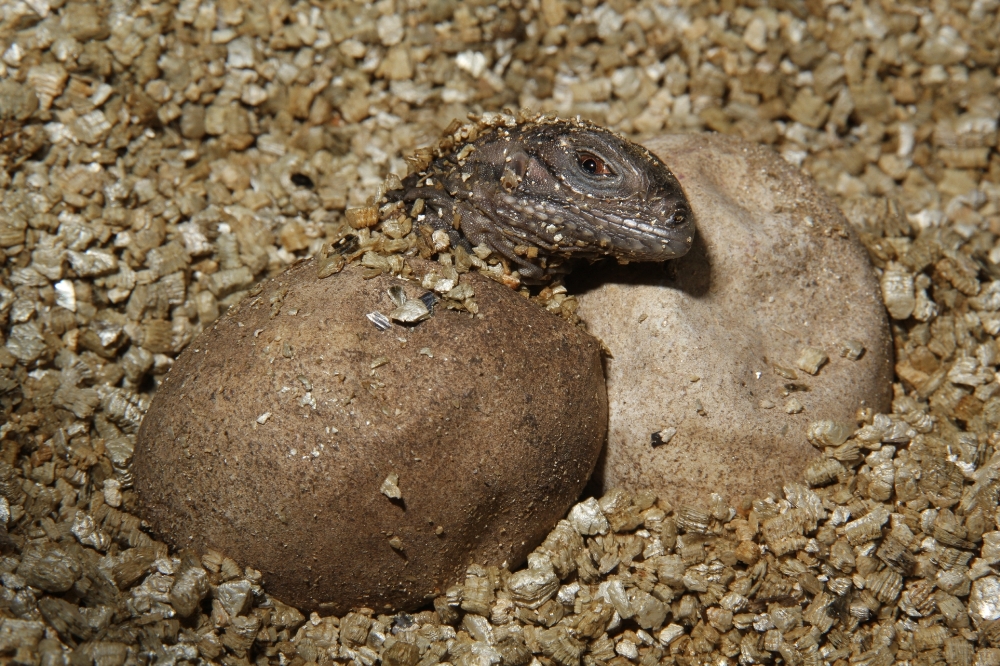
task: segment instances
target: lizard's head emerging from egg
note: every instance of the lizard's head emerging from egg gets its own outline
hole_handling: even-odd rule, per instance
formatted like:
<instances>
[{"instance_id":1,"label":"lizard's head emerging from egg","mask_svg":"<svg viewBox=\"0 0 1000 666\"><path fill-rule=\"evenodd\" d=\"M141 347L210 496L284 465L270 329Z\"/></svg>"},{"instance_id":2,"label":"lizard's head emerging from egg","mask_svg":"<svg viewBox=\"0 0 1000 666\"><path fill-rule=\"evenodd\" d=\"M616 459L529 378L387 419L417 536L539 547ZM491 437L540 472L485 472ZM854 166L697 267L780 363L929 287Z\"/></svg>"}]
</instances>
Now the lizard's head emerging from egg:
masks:
<instances>
[{"instance_id":1,"label":"lizard's head emerging from egg","mask_svg":"<svg viewBox=\"0 0 1000 666\"><path fill-rule=\"evenodd\" d=\"M471 245L484 244L517 265L522 275L531 279L566 270L559 265L564 258L597 259L609 255L623 262L654 262L679 257L689 250L695 233L690 207L678 181L662 161L642 147L610 131L585 122L550 119L537 119L525 122L492 125L473 140L462 143L404 182L405 198L423 197L440 224L457 225Z\"/></svg>"}]
</instances>

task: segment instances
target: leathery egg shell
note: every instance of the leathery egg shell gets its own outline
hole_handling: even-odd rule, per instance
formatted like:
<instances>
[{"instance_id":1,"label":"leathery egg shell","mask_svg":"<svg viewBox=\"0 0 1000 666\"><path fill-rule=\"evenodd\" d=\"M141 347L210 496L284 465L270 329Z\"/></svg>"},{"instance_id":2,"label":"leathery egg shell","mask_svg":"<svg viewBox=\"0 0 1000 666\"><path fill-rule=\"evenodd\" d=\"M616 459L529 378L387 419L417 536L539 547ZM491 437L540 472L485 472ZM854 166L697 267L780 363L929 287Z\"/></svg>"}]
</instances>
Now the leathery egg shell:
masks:
<instances>
[{"instance_id":1,"label":"leathery egg shell","mask_svg":"<svg viewBox=\"0 0 1000 666\"><path fill-rule=\"evenodd\" d=\"M218 550L262 572L269 594L304 609L339 613L360 605L380 611L417 608L461 579L469 562L517 567L577 499L596 462L607 428L607 403L598 345L589 335L478 273L460 277L474 288L480 316L435 307L432 317L415 325L376 326L366 315L396 308L387 290L401 285L409 299L421 297L419 283L385 275L365 281L359 264L321 280L311 259L266 282L186 348L157 392L140 430L133 469L142 514L159 536L175 547ZM418 277L434 264L411 260Z\"/></svg>"},{"instance_id":2,"label":"leathery egg shell","mask_svg":"<svg viewBox=\"0 0 1000 666\"><path fill-rule=\"evenodd\" d=\"M690 253L663 266L637 264L580 276L591 281L590 289L580 289L578 314L611 351L606 367L610 412L608 446L595 474L595 489L650 489L674 505L703 504L716 492L738 508L748 498L779 491L804 473L816 453L807 436L811 423L827 421L849 433L855 428L857 410L890 411L894 353L882 293L896 293L901 312L889 312L905 319L913 310L913 281L885 272L881 288L865 249L840 211L805 177L773 151L727 135L662 135L646 142L678 178L691 205L697 231ZM844 340L852 340L851 352L840 354ZM829 473L816 473L813 478L829 478Z\"/></svg>"}]
</instances>

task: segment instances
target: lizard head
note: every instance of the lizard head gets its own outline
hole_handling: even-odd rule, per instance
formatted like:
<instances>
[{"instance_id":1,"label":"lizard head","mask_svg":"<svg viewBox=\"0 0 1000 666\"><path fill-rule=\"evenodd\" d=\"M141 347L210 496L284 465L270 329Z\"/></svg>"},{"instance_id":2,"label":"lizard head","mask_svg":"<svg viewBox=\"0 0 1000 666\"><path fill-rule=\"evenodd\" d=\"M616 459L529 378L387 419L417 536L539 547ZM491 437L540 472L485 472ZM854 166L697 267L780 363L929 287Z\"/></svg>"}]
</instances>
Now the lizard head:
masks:
<instances>
[{"instance_id":1,"label":"lizard head","mask_svg":"<svg viewBox=\"0 0 1000 666\"><path fill-rule=\"evenodd\" d=\"M689 250L695 233L690 207L678 181L662 161L642 147L613 132L585 122L543 118L493 127L436 164L431 170L455 205L450 214L457 214L463 235L474 245L483 243L518 264L522 275L536 278L559 270L560 258L598 258L609 255L623 262L653 262L679 257Z\"/></svg>"}]
</instances>

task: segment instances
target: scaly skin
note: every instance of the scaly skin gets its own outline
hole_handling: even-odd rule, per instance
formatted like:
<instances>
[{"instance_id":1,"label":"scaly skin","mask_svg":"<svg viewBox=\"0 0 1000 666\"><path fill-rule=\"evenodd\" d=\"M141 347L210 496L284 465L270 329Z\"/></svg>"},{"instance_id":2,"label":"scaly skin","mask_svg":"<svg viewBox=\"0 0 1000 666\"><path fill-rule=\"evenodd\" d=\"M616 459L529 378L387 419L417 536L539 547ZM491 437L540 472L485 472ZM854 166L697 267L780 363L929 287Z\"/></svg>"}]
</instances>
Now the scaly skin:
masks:
<instances>
[{"instance_id":1,"label":"scaly skin","mask_svg":"<svg viewBox=\"0 0 1000 666\"><path fill-rule=\"evenodd\" d=\"M387 193L389 200L425 200L424 222L451 231L457 228L472 246L484 244L514 264L527 281L540 281L554 274L568 271L563 260L579 258L592 260L610 255L622 262L656 262L684 255L691 246L694 230L690 206L677 180L663 163L645 149L608 130L584 122L541 118L517 123L495 124L467 143L460 142L422 170L405 178L402 189Z\"/></svg>"}]
</instances>

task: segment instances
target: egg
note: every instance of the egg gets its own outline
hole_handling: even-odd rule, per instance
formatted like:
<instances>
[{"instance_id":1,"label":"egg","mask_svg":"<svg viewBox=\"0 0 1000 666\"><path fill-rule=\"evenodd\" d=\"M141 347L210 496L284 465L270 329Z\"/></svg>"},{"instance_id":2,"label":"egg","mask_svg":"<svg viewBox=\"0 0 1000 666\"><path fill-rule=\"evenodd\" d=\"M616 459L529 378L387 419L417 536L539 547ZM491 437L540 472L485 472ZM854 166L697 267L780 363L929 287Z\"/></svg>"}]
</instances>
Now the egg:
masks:
<instances>
[{"instance_id":1,"label":"egg","mask_svg":"<svg viewBox=\"0 0 1000 666\"><path fill-rule=\"evenodd\" d=\"M418 281L383 275L367 280L362 265L353 264L324 279L311 259L260 286L185 349L156 393L139 433L133 469L142 517L173 547L220 551L261 572L270 595L303 609L339 613L358 607L397 611L419 607L460 579L471 562L516 568L577 499L597 460L607 427L607 403L598 342L584 331L477 272L460 276L479 304L477 315L432 305L426 318L406 325L390 320L402 302L431 302ZM417 277L438 265L411 258Z\"/></svg>"}]
</instances>

